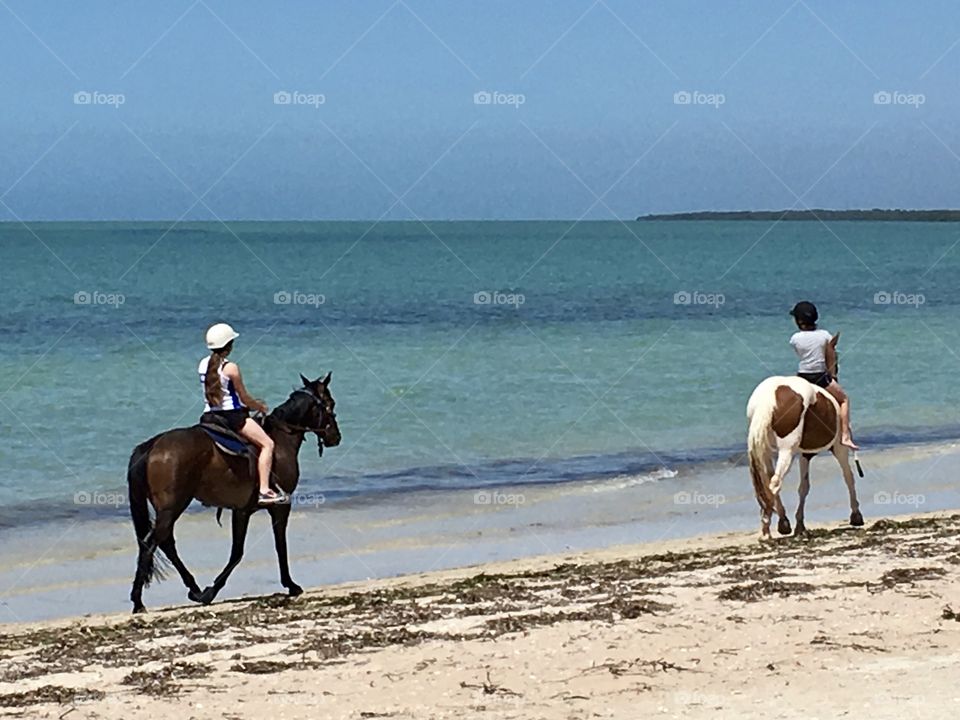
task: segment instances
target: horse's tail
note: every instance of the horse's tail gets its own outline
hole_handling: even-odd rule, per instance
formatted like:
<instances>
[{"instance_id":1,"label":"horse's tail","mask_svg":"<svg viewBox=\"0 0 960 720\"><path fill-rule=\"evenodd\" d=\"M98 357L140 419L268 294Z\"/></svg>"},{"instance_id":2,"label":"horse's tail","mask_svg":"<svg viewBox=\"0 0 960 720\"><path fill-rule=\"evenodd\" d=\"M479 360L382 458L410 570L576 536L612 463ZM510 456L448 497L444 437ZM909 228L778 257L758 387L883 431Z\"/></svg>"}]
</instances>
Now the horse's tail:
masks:
<instances>
[{"instance_id":1,"label":"horse's tail","mask_svg":"<svg viewBox=\"0 0 960 720\"><path fill-rule=\"evenodd\" d=\"M129 460L127 477L128 487L128 497L131 515L139 547L145 548L149 537L153 529L148 500L147 463L149 454L159 435L138 445L133 451ZM158 567L154 559L155 553L147 553L145 571L145 585L149 585L154 578L163 579L163 569Z\"/></svg>"},{"instance_id":2,"label":"horse's tail","mask_svg":"<svg viewBox=\"0 0 960 720\"><path fill-rule=\"evenodd\" d=\"M762 384L753 393L748 403L747 414L749 422L747 445L749 466L756 496L762 508L767 508L772 504L773 500L769 485L771 478L770 442L769 437L776 403L774 393Z\"/></svg>"}]
</instances>

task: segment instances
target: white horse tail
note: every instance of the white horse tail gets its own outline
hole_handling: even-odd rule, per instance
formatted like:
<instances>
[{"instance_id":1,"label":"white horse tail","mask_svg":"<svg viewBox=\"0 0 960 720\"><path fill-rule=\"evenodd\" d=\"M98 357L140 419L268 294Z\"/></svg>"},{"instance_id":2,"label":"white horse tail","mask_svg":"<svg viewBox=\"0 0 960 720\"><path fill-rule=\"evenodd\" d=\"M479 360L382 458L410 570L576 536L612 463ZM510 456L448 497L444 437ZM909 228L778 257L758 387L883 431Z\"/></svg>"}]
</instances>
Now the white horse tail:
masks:
<instances>
[{"instance_id":1,"label":"white horse tail","mask_svg":"<svg viewBox=\"0 0 960 720\"><path fill-rule=\"evenodd\" d=\"M748 403L747 414L749 422L747 446L750 471L757 499L762 508L770 508L774 500L770 489L771 471L771 450L769 437L772 427L773 414L776 404L774 386L765 382L759 385L752 394Z\"/></svg>"}]
</instances>

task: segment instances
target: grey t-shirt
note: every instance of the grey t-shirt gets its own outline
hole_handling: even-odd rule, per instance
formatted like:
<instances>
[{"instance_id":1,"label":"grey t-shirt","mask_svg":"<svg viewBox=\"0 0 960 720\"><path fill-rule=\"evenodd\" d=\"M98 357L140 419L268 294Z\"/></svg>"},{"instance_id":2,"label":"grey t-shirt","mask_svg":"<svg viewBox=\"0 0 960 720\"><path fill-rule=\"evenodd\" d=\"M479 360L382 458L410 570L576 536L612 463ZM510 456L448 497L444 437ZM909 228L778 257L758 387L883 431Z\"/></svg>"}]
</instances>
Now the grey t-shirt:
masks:
<instances>
[{"instance_id":1,"label":"grey t-shirt","mask_svg":"<svg viewBox=\"0 0 960 720\"><path fill-rule=\"evenodd\" d=\"M821 373L827 371L825 352L825 345L831 340L832 336L828 331L821 329L815 330L800 330L790 337L790 343L800 359L798 373Z\"/></svg>"}]
</instances>

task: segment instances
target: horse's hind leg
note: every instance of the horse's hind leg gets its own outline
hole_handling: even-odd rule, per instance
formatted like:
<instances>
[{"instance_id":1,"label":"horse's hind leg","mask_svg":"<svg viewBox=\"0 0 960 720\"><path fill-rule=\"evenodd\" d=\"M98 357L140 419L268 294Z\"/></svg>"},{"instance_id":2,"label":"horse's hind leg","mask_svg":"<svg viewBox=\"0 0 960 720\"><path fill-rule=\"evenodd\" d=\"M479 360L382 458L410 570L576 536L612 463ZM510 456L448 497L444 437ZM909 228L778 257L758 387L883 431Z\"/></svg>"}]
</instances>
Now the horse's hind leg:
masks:
<instances>
[{"instance_id":1,"label":"horse's hind leg","mask_svg":"<svg viewBox=\"0 0 960 720\"><path fill-rule=\"evenodd\" d=\"M152 530L144 539L139 542L139 548L136 574L130 598L134 605L133 613L141 613L146 611L142 601L142 589L151 582L157 573L155 558L156 550L167 541L172 534L172 526L178 514L168 508L157 512L156 521Z\"/></svg>"},{"instance_id":2,"label":"horse's hind leg","mask_svg":"<svg viewBox=\"0 0 960 720\"><path fill-rule=\"evenodd\" d=\"M855 480L849 461L849 449L841 444L837 442L832 449L833 453L841 467L843 475L848 491L851 512L850 519L851 526L859 527L864 525L863 517L861 513L856 491Z\"/></svg>"},{"instance_id":3,"label":"horse's hind leg","mask_svg":"<svg viewBox=\"0 0 960 720\"><path fill-rule=\"evenodd\" d=\"M799 462L800 477L798 506L796 516L796 520L795 535L806 533L805 520L805 503L809 492L810 486L809 467L810 469L810 457L804 453Z\"/></svg>"},{"instance_id":4,"label":"horse's hind leg","mask_svg":"<svg viewBox=\"0 0 960 720\"><path fill-rule=\"evenodd\" d=\"M129 599L133 602L133 613L143 613L146 609L142 601L142 593L144 586L148 584L152 577L154 571L153 566L155 552L157 547L153 540L153 535L152 531L147 537L139 541L139 545L137 565L134 581Z\"/></svg>"},{"instance_id":5,"label":"horse's hind leg","mask_svg":"<svg viewBox=\"0 0 960 720\"><path fill-rule=\"evenodd\" d=\"M227 564L211 585L204 589L200 595L199 601L204 604L210 604L224 586L230 574L243 557L244 546L251 512L245 509L241 510L236 509L231 511L232 523L232 545L230 557Z\"/></svg>"},{"instance_id":6,"label":"horse's hind leg","mask_svg":"<svg viewBox=\"0 0 960 720\"><path fill-rule=\"evenodd\" d=\"M773 497L774 506L779 517L778 526L778 532L783 535L790 534L791 530L789 519L788 519L780 497L780 492L783 480L792 465L793 457L793 450L789 448L785 448L781 447L778 454L775 470L770 482L770 490Z\"/></svg>"},{"instance_id":7,"label":"horse's hind leg","mask_svg":"<svg viewBox=\"0 0 960 720\"><path fill-rule=\"evenodd\" d=\"M158 546L170 561L178 572L184 584L188 590L188 598L195 602L200 602L201 591L194 577L190 572L181 559L177 551L174 536L171 528L170 536Z\"/></svg>"}]
</instances>

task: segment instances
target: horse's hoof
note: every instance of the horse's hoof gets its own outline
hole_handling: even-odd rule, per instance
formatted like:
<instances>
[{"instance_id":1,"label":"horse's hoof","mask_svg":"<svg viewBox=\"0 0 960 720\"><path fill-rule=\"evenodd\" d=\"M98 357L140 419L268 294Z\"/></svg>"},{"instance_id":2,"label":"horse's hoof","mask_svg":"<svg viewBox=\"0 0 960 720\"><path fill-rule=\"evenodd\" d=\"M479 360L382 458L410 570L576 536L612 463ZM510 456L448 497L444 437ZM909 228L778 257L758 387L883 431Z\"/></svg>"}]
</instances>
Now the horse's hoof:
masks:
<instances>
[{"instance_id":1,"label":"horse's hoof","mask_svg":"<svg viewBox=\"0 0 960 720\"><path fill-rule=\"evenodd\" d=\"M187 596L190 601L198 603L203 603L202 593L198 590L190 590Z\"/></svg>"},{"instance_id":2,"label":"horse's hoof","mask_svg":"<svg viewBox=\"0 0 960 720\"><path fill-rule=\"evenodd\" d=\"M781 518L778 522L778 532L782 535L789 535L792 529L790 522L787 518Z\"/></svg>"},{"instance_id":3,"label":"horse's hoof","mask_svg":"<svg viewBox=\"0 0 960 720\"><path fill-rule=\"evenodd\" d=\"M303 588L295 583L291 582L287 587L289 596L293 597L297 597L303 593Z\"/></svg>"},{"instance_id":4,"label":"horse's hoof","mask_svg":"<svg viewBox=\"0 0 960 720\"><path fill-rule=\"evenodd\" d=\"M211 586L204 589L202 593L199 596L198 602L204 605L208 605L212 603L216 596L216 590Z\"/></svg>"},{"instance_id":5,"label":"horse's hoof","mask_svg":"<svg viewBox=\"0 0 960 720\"><path fill-rule=\"evenodd\" d=\"M798 523L794 531L794 537L798 536L805 535L809 532L803 523Z\"/></svg>"},{"instance_id":6,"label":"horse's hoof","mask_svg":"<svg viewBox=\"0 0 960 720\"><path fill-rule=\"evenodd\" d=\"M140 604L141 605L135 605L133 609L133 614L142 614L146 612L146 609L144 605Z\"/></svg>"},{"instance_id":7,"label":"horse's hoof","mask_svg":"<svg viewBox=\"0 0 960 720\"><path fill-rule=\"evenodd\" d=\"M864 524L864 520L862 515L860 511L856 511L851 513L850 520L850 524L855 527L862 527Z\"/></svg>"}]
</instances>

